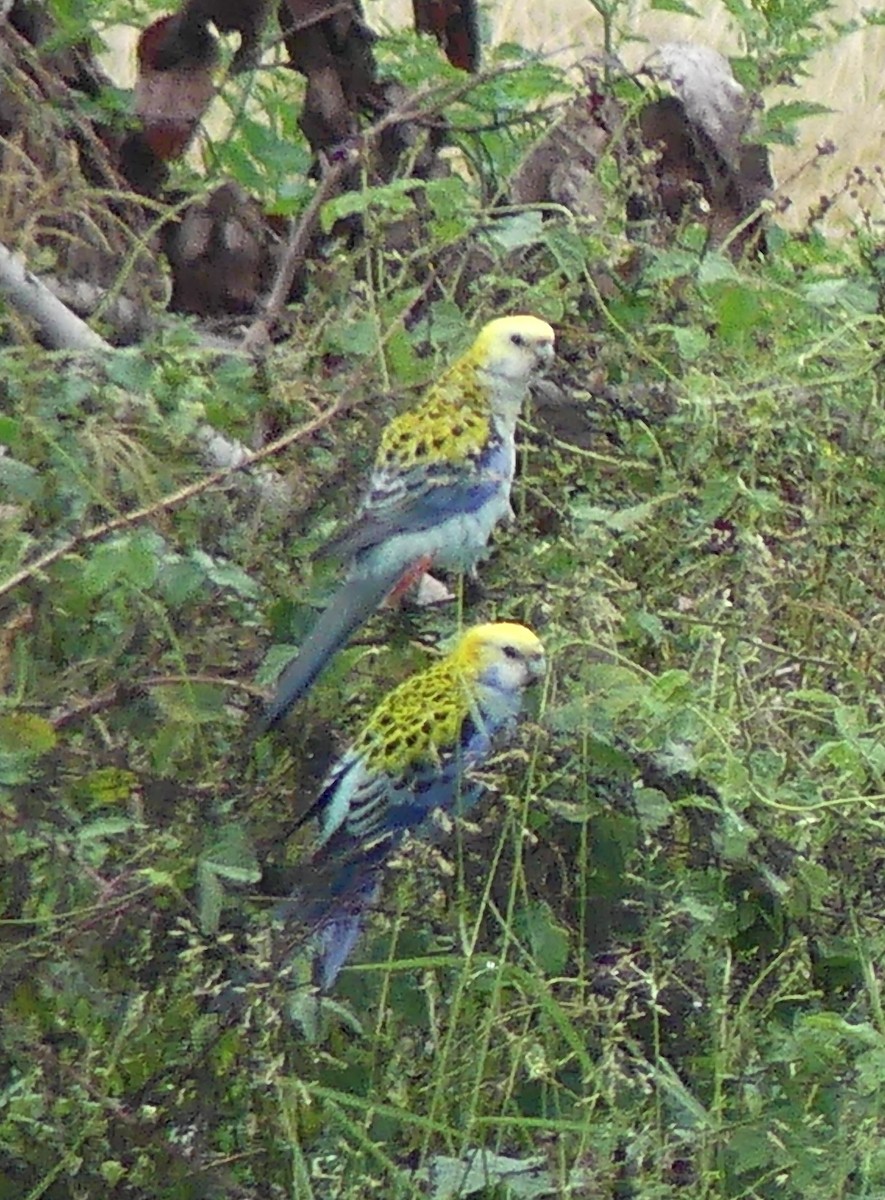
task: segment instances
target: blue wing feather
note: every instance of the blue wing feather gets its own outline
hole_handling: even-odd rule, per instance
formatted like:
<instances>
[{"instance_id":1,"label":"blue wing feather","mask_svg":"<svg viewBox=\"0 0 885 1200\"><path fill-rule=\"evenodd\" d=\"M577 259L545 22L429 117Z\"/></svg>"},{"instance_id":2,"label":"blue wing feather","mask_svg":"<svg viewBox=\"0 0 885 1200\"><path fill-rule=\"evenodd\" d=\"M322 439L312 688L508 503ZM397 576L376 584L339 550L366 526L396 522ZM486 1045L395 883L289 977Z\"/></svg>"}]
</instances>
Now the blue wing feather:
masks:
<instances>
[{"instance_id":1,"label":"blue wing feather","mask_svg":"<svg viewBox=\"0 0 885 1200\"><path fill-rule=\"evenodd\" d=\"M434 527L452 516L477 512L503 489L509 489L511 472L508 468L507 449L500 437L495 436L481 454L466 464L456 468L447 463L431 464L401 472L386 471L377 477L363 504L363 510L354 522L328 542L319 553L349 558L397 534L421 532Z\"/></svg>"},{"instance_id":2,"label":"blue wing feather","mask_svg":"<svg viewBox=\"0 0 885 1200\"><path fill-rule=\"evenodd\" d=\"M336 847L361 845L375 852L376 843L386 843L389 851L400 842L406 831L419 828L436 809L463 812L479 799L482 788L464 777L469 768L488 756L496 729L469 711L462 721L457 744L437 751L436 755L423 762L412 762L398 777L367 770L360 759L343 760L319 796L315 808L321 816L332 811L339 790L346 784L353 787L346 813L326 835L322 850L334 855ZM350 776L365 771L364 780L353 780Z\"/></svg>"},{"instance_id":3,"label":"blue wing feather","mask_svg":"<svg viewBox=\"0 0 885 1200\"><path fill-rule=\"evenodd\" d=\"M361 758L345 756L334 769L312 809L321 820L333 811L339 790L353 788L345 815L328 834L308 867L303 883L277 913L284 921L295 916L313 936L315 980L323 991L331 988L359 938L365 918L376 900L384 867L408 830L420 831L435 809L463 812L477 802L484 789L466 776L470 766L486 758L494 732L479 718L469 713L462 722L458 744L442 750L434 759L410 766L399 779L367 772ZM365 780L353 778L366 770Z\"/></svg>"},{"instance_id":4,"label":"blue wing feather","mask_svg":"<svg viewBox=\"0 0 885 1200\"><path fill-rule=\"evenodd\" d=\"M372 489L357 520L319 551L322 556L336 554L353 562L351 572L303 642L300 651L280 675L274 696L256 727L259 733L272 729L309 690L328 662L425 552L407 540L427 532L431 558L439 554L441 544L430 531L447 530L455 545L444 564L463 570L471 568L484 547L496 520L506 511L513 470L512 444L495 432L481 453L461 464L432 463L402 471L389 469L376 473ZM483 509L492 512L486 523L481 516ZM407 542L397 546L398 535Z\"/></svg>"}]
</instances>

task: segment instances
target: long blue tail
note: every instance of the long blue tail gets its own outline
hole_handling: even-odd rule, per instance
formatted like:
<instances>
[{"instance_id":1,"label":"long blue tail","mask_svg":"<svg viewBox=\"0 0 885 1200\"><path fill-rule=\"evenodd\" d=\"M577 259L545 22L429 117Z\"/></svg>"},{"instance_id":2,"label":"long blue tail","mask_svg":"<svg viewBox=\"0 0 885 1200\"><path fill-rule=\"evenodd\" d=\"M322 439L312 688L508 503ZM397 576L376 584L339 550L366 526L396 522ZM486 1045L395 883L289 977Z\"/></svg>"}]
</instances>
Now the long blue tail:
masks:
<instances>
[{"instance_id":1,"label":"long blue tail","mask_svg":"<svg viewBox=\"0 0 885 1200\"><path fill-rule=\"evenodd\" d=\"M294 925L304 930L312 957L312 974L314 983L324 992L331 989L360 937L365 919L376 902L380 889L380 873L376 866L362 865L354 874L353 866L333 882L325 894L312 893L318 882L313 880L304 890L298 889L278 907L276 917L288 926Z\"/></svg>"},{"instance_id":2,"label":"long blue tail","mask_svg":"<svg viewBox=\"0 0 885 1200\"><path fill-rule=\"evenodd\" d=\"M297 701L306 694L335 653L344 646L354 631L359 628L378 607L399 580L402 571L398 570L370 578L347 581L335 595L303 643L298 654L283 671L277 683L275 695L266 708L257 726L257 735L266 732L279 723Z\"/></svg>"},{"instance_id":3,"label":"long blue tail","mask_svg":"<svg viewBox=\"0 0 885 1200\"><path fill-rule=\"evenodd\" d=\"M313 966L313 979L323 993L330 990L354 948L362 932L364 920L377 900L381 888L377 876L373 875L364 880L362 888L336 907L318 929L314 938L315 955Z\"/></svg>"}]
</instances>

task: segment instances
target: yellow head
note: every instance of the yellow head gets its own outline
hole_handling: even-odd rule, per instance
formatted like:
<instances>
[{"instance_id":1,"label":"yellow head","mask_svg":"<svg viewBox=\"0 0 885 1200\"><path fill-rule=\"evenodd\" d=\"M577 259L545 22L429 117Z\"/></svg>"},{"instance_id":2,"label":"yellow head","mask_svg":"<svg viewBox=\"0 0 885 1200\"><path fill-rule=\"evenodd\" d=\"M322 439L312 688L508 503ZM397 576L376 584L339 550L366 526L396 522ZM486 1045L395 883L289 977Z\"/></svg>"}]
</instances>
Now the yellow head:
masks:
<instances>
[{"instance_id":1,"label":"yellow head","mask_svg":"<svg viewBox=\"0 0 885 1200\"><path fill-rule=\"evenodd\" d=\"M520 690L544 673L546 666L543 645L535 633L524 625L508 622L496 622L475 626L464 633L451 654L451 659L456 668L469 677L475 678L494 668L499 683L508 689Z\"/></svg>"},{"instance_id":2,"label":"yellow head","mask_svg":"<svg viewBox=\"0 0 885 1200\"><path fill-rule=\"evenodd\" d=\"M551 326L539 318L529 315L515 315L492 320L481 329L469 353L478 367L498 377L516 382L526 380L549 363L554 355L555 334Z\"/></svg>"}]
</instances>

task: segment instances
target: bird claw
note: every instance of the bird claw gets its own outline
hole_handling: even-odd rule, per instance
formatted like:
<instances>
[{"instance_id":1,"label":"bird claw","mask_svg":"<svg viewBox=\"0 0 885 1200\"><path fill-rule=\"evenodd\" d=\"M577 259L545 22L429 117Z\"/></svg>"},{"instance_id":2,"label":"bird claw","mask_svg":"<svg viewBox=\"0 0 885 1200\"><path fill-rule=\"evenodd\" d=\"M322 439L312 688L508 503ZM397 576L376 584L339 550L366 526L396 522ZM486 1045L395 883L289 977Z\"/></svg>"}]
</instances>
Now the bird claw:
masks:
<instances>
[{"instance_id":1,"label":"bird claw","mask_svg":"<svg viewBox=\"0 0 885 1200\"><path fill-rule=\"evenodd\" d=\"M419 607L428 607L449 602L455 599L455 595L444 583L426 572L419 581L415 601Z\"/></svg>"},{"instance_id":2,"label":"bird claw","mask_svg":"<svg viewBox=\"0 0 885 1200\"><path fill-rule=\"evenodd\" d=\"M424 555L413 564L406 569L383 603L385 607L397 607L399 603L412 586L420 583L431 565L432 559L431 555Z\"/></svg>"}]
</instances>

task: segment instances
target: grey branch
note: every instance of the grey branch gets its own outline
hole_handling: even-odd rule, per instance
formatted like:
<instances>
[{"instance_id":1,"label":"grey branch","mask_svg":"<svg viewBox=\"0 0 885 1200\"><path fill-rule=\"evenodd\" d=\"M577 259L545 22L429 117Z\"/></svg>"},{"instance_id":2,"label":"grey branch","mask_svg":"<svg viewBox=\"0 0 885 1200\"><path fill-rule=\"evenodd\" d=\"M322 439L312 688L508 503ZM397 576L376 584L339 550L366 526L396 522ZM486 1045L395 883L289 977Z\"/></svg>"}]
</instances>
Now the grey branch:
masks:
<instances>
[{"instance_id":1,"label":"grey branch","mask_svg":"<svg viewBox=\"0 0 885 1200\"><path fill-rule=\"evenodd\" d=\"M36 323L45 342L52 348L72 351L113 353L114 348L94 331L50 291L48 287L29 271L22 260L0 242L0 291L15 309ZM246 447L225 437L207 424L198 429L198 437L204 456L213 468L236 470L239 464L250 458L250 452ZM264 465L253 473L252 483L263 500L277 510L284 510L291 501L291 490L286 481Z\"/></svg>"},{"instance_id":2,"label":"grey branch","mask_svg":"<svg viewBox=\"0 0 885 1200\"><path fill-rule=\"evenodd\" d=\"M86 351L109 351L111 346L57 298L6 246L0 243L0 290L14 307L37 324L43 338L52 348Z\"/></svg>"}]
</instances>

